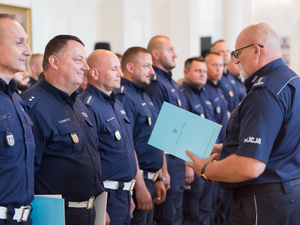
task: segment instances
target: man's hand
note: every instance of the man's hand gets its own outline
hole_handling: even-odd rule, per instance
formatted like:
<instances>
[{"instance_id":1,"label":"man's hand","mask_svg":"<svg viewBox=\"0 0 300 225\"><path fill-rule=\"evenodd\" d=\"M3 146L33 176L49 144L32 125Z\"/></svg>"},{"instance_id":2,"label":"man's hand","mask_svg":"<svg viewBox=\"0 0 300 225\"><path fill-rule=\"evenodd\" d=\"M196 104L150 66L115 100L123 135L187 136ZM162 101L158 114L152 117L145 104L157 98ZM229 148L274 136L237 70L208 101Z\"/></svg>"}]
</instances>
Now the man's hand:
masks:
<instances>
[{"instance_id":1,"label":"man's hand","mask_svg":"<svg viewBox=\"0 0 300 225\"><path fill-rule=\"evenodd\" d=\"M211 153L211 155L215 153L219 154L218 155L215 159L215 160L219 160L219 156L221 152L223 145L221 144L215 144Z\"/></svg>"},{"instance_id":2,"label":"man's hand","mask_svg":"<svg viewBox=\"0 0 300 225\"><path fill-rule=\"evenodd\" d=\"M154 199L154 203L156 204L160 204L164 202L166 197L166 190L165 185L163 181L156 181L155 184L156 194L156 198Z\"/></svg>"},{"instance_id":3,"label":"man's hand","mask_svg":"<svg viewBox=\"0 0 300 225\"><path fill-rule=\"evenodd\" d=\"M140 187L135 186L135 196L137 204L137 209L142 210L144 210L148 212L152 209L152 199L150 194L145 185L141 185Z\"/></svg>"},{"instance_id":4,"label":"man's hand","mask_svg":"<svg viewBox=\"0 0 300 225\"><path fill-rule=\"evenodd\" d=\"M209 157L205 159L201 159L197 158L194 154L187 150L186 152L188 156L192 159L193 163L189 162L185 162L186 166L193 168L196 174L200 177L201 173L201 171L203 167L206 163L213 162L218 156L219 155L215 153L213 154Z\"/></svg>"},{"instance_id":5,"label":"man's hand","mask_svg":"<svg viewBox=\"0 0 300 225\"><path fill-rule=\"evenodd\" d=\"M109 225L110 223L110 218L108 213L106 211L105 224L105 225Z\"/></svg>"},{"instance_id":6,"label":"man's hand","mask_svg":"<svg viewBox=\"0 0 300 225\"><path fill-rule=\"evenodd\" d=\"M187 166L185 166L185 185L188 185L194 181L194 170L191 168Z\"/></svg>"},{"instance_id":7,"label":"man's hand","mask_svg":"<svg viewBox=\"0 0 300 225\"><path fill-rule=\"evenodd\" d=\"M170 189L170 184L171 178L168 172L169 171L165 171L165 173L163 173L165 178L164 184L167 192L168 189Z\"/></svg>"}]
</instances>

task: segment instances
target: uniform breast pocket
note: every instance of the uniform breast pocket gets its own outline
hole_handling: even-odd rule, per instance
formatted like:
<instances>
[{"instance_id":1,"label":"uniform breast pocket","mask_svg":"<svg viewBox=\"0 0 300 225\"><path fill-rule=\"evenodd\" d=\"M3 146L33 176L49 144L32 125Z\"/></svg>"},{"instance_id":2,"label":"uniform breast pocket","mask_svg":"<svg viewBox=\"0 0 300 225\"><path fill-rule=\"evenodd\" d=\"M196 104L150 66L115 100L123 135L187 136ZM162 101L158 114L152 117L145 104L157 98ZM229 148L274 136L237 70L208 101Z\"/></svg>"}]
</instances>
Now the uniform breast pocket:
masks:
<instances>
[{"instance_id":1,"label":"uniform breast pocket","mask_svg":"<svg viewBox=\"0 0 300 225\"><path fill-rule=\"evenodd\" d=\"M55 144L52 148L53 151L64 152L76 152L80 150L80 146L82 146L81 141L78 135L78 125L75 123L71 121L57 125L57 128L59 132L59 135L55 136L53 142Z\"/></svg>"},{"instance_id":2,"label":"uniform breast pocket","mask_svg":"<svg viewBox=\"0 0 300 225\"><path fill-rule=\"evenodd\" d=\"M119 140L121 140L122 136L122 135L120 132L120 126L118 120L114 118L113 120L108 120L104 125L104 131L103 129L100 133L100 139L99 141L110 148L114 149L118 147L119 145Z\"/></svg>"}]
</instances>

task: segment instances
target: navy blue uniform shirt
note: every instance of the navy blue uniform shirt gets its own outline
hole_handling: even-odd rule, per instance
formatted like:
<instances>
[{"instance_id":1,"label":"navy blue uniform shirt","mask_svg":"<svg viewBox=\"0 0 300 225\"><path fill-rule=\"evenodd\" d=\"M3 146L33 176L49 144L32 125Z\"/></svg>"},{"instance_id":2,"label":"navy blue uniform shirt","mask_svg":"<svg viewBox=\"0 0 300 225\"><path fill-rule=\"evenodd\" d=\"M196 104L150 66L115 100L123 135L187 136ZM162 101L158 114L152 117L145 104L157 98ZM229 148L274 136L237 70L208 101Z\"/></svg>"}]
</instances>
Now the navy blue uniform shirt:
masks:
<instances>
[{"instance_id":1,"label":"navy blue uniform shirt","mask_svg":"<svg viewBox=\"0 0 300 225\"><path fill-rule=\"evenodd\" d=\"M202 116L202 117L210 120L216 122L216 120L214 114L214 109L212 104L208 97L206 96L204 92L206 88L206 85L200 89L196 87L185 82L183 82L182 87L181 89L183 94L185 95L186 99L187 110L198 115Z\"/></svg>"},{"instance_id":2,"label":"navy blue uniform shirt","mask_svg":"<svg viewBox=\"0 0 300 225\"><path fill-rule=\"evenodd\" d=\"M226 138L224 142L220 157L221 160L234 153L239 156L254 158L266 163L265 171L261 175L255 179L239 183L220 183L226 189L234 189L244 185L260 184L278 182L285 182L300 177L300 144L299 140L300 128L300 78L283 63L282 59L277 59L261 68L246 80L247 95L242 102L231 114L226 133Z\"/></svg>"},{"instance_id":3,"label":"navy blue uniform shirt","mask_svg":"<svg viewBox=\"0 0 300 225\"><path fill-rule=\"evenodd\" d=\"M38 81L34 79L31 77L30 76L28 83L28 88L32 87L32 86L38 82Z\"/></svg>"},{"instance_id":4,"label":"navy blue uniform shirt","mask_svg":"<svg viewBox=\"0 0 300 225\"><path fill-rule=\"evenodd\" d=\"M5 81L0 78L0 100L1 104L0 111L0 206L14 205L15 207L19 207L23 205L28 205L34 198L34 138L32 132L32 122L26 112L26 106L19 96L16 90L17 85L14 80L11 80L8 86Z\"/></svg>"},{"instance_id":5,"label":"navy blue uniform shirt","mask_svg":"<svg viewBox=\"0 0 300 225\"><path fill-rule=\"evenodd\" d=\"M145 88L145 92L149 95L153 102L155 107L159 112L161 108L164 101L165 101L176 106L178 106L184 109L188 108L186 106L185 99L177 84L172 78L172 73L170 72L166 72L154 66L153 65L154 72L155 70L155 74L151 79L151 83Z\"/></svg>"},{"instance_id":6,"label":"navy blue uniform shirt","mask_svg":"<svg viewBox=\"0 0 300 225\"><path fill-rule=\"evenodd\" d=\"M140 169L145 170L151 172L156 172L162 167L163 163L163 151L156 148L147 144L157 118L158 112L155 108L149 96L144 92L144 88L137 84L133 82L123 78L121 78L121 86L116 92L118 97L122 103L131 123L133 131L133 135L134 145L137 155L139 163Z\"/></svg>"},{"instance_id":7,"label":"navy blue uniform shirt","mask_svg":"<svg viewBox=\"0 0 300 225\"><path fill-rule=\"evenodd\" d=\"M246 90L245 86L239 77L234 76L234 80L231 80L231 83L234 83L235 87L236 87L239 101L240 102L242 101L246 94Z\"/></svg>"},{"instance_id":8,"label":"navy blue uniform shirt","mask_svg":"<svg viewBox=\"0 0 300 225\"><path fill-rule=\"evenodd\" d=\"M63 198L69 201L87 201L91 196L100 194L104 189L102 181L101 168L101 163L99 155L99 148L97 140L97 136L92 123L92 116L79 98L78 99L76 91L70 96L66 93L58 89L49 83L42 77L38 83L21 95L28 109L28 113L34 124L33 131L35 139L36 148L35 163L35 188L36 194L62 194Z\"/></svg>"},{"instance_id":9,"label":"navy blue uniform shirt","mask_svg":"<svg viewBox=\"0 0 300 225\"><path fill-rule=\"evenodd\" d=\"M205 90L205 95L209 98L213 105L214 109L214 113L216 120L216 122L222 125L222 127L219 136L219 141L222 143L225 137L225 133L228 120L227 109L228 111L228 105L226 100L224 97L223 92L219 87L219 85L215 85L214 83L209 80L207 80L207 82Z\"/></svg>"},{"instance_id":10,"label":"navy blue uniform shirt","mask_svg":"<svg viewBox=\"0 0 300 225\"><path fill-rule=\"evenodd\" d=\"M110 180L128 182L132 180L136 176L137 170L132 134L132 130L130 122L120 101L116 97L113 92L110 96L88 83L87 87L80 97L89 110L92 114L95 120L95 126L97 133L100 146L100 152L103 171L103 180Z\"/></svg>"},{"instance_id":11,"label":"navy blue uniform shirt","mask_svg":"<svg viewBox=\"0 0 300 225\"><path fill-rule=\"evenodd\" d=\"M218 86L223 90L223 94L228 104L228 111L231 112L233 111L235 107L239 104L240 101L239 100L238 92L237 90L232 83L233 80L234 82L234 78L232 74L227 71L226 75L225 73L224 73L221 79L218 83Z\"/></svg>"}]
</instances>

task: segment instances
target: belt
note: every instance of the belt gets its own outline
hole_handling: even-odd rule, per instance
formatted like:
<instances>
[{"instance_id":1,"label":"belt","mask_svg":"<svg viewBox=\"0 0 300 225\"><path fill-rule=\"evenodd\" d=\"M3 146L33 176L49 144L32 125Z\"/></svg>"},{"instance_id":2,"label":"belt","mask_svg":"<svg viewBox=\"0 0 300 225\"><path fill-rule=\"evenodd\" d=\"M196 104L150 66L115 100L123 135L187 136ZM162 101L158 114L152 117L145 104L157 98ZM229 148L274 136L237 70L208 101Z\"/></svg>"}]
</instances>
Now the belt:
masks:
<instances>
[{"instance_id":1,"label":"belt","mask_svg":"<svg viewBox=\"0 0 300 225\"><path fill-rule=\"evenodd\" d=\"M86 208L88 210L92 209L93 207L94 202L95 198L95 196L91 196L89 200L81 202L70 202L69 200L68 205L68 207L75 208Z\"/></svg>"},{"instance_id":2,"label":"belt","mask_svg":"<svg viewBox=\"0 0 300 225\"><path fill-rule=\"evenodd\" d=\"M109 189L118 190L119 186L119 182L117 181L113 181L107 180L103 182L105 188ZM133 179L132 181L128 182L124 182L124 185L123 190L129 191L133 191L134 186L136 181Z\"/></svg>"},{"instance_id":3,"label":"belt","mask_svg":"<svg viewBox=\"0 0 300 225\"><path fill-rule=\"evenodd\" d=\"M158 176L158 172L154 173L150 172L145 173L147 174L147 177L144 176L144 171L142 170L140 170L141 174L142 174L143 178L146 178L153 181L154 182L155 182Z\"/></svg>"},{"instance_id":4,"label":"belt","mask_svg":"<svg viewBox=\"0 0 300 225\"><path fill-rule=\"evenodd\" d=\"M284 189L283 184L285 182L277 182L279 183L274 183L255 185L250 185L241 187L233 191L232 198L233 196L233 200L237 200L237 199L253 195L261 194ZM299 178L289 181L291 187L296 185L300 184L300 178Z\"/></svg>"},{"instance_id":5,"label":"belt","mask_svg":"<svg viewBox=\"0 0 300 225\"><path fill-rule=\"evenodd\" d=\"M29 205L27 206L22 206L19 208L15 208L15 213L13 217L13 221L14 219L20 223L28 222L27 221L30 216L31 206ZM7 207L0 206L0 219L7 219Z\"/></svg>"}]
</instances>

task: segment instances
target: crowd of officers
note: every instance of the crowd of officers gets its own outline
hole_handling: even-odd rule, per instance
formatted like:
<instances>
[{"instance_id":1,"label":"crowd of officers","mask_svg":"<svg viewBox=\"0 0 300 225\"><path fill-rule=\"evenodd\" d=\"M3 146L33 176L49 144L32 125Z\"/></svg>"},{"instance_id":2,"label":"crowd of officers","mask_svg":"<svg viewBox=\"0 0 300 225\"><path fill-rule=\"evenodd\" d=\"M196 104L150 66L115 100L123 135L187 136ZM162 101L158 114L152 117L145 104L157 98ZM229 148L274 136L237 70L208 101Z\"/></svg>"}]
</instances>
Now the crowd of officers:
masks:
<instances>
[{"instance_id":1,"label":"crowd of officers","mask_svg":"<svg viewBox=\"0 0 300 225\"><path fill-rule=\"evenodd\" d=\"M1 148L0 153L0 213L5 212L0 219L0 224L31 224L30 213L30 204L34 198L34 194L61 194L65 201L65 219L67 225L93 225L95 217L94 199L104 191L108 192L106 223L114 225L127 224L187 225L198 224L231 224L230 213L230 199L217 182L206 183L197 176L192 168L186 166L184 161L147 144L162 105L165 101L222 125L222 129L216 143L223 143L226 133L226 127L230 113L236 108L245 96L246 91L240 77L240 68L229 51L228 45L223 39L215 42L206 56L187 59L185 63L184 80L180 88L172 78L172 70L175 66L176 53L172 41L166 36L155 36L149 42L147 49L140 47L132 47L126 50L122 57L121 62L115 54L107 50L96 50L87 57L84 43L77 37L69 35L59 35L50 40L45 49L44 55L37 54L32 57L30 64L33 75L28 89L22 87L26 79L25 66L26 57L32 54L26 43L28 37L21 25L8 15L0 14L0 49L2 53L0 61L0 96L1 100L0 115ZM23 212L17 217L18 210ZM17 89L22 92L19 97Z\"/></svg>"}]
</instances>

